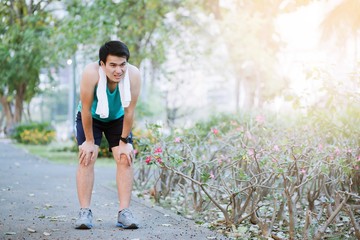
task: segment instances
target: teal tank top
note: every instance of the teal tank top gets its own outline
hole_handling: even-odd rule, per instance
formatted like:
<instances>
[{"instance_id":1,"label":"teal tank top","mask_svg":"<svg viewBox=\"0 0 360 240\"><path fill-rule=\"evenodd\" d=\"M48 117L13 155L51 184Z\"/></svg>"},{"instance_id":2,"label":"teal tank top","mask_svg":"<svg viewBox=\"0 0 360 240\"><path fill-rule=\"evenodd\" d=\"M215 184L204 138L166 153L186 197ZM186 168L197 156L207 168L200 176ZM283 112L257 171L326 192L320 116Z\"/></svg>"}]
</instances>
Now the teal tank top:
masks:
<instances>
[{"instance_id":1,"label":"teal tank top","mask_svg":"<svg viewBox=\"0 0 360 240\"><path fill-rule=\"evenodd\" d=\"M99 115L95 113L97 107L98 101L97 94L96 96L96 91L97 87L95 87L94 94L94 99L91 108L92 117L100 121L107 122L118 119L124 115L124 109L121 102L119 89L117 86L113 92L112 91L111 93L107 86L106 90L107 98L108 98L109 114L108 118L100 118L100 116ZM82 107L81 102L79 102L78 109L81 113L81 109Z\"/></svg>"}]
</instances>

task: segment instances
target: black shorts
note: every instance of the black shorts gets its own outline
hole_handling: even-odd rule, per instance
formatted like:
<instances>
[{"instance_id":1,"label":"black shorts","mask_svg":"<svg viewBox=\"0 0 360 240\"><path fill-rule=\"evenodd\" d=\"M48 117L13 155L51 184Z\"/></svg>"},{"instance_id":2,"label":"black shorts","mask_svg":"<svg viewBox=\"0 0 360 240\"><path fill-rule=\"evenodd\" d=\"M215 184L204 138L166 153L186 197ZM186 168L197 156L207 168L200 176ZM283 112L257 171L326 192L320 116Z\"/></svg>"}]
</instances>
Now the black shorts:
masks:
<instances>
[{"instance_id":1,"label":"black shorts","mask_svg":"<svg viewBox=\"0 0 360 240\"><path fill-rule=\"evenodd\" d=\"M100 146L103 132L107 140L110 152L112 147L119 146L120 137L122 133L123 126L123 122L124 118L123 117L109 122L103 122L93 118L93 130L94 140L96 145ZM85 136L81 119L81 112L77 112L75 128L77 142L80 146L85 140ZM129 143L133 144L132 138L132 134L130 131L129 139Z\"/></svg>"}]
</instances>

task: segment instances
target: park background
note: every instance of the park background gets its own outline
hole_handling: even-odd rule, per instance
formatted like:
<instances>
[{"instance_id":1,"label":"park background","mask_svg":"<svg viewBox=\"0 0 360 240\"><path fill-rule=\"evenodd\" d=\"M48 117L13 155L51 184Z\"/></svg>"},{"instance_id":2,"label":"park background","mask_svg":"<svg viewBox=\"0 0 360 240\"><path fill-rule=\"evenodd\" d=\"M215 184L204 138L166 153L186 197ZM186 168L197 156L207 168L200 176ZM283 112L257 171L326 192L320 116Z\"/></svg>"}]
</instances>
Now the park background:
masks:
<instances>
[{"instance_id":1,"label":"park background","mask_svg":"<svg viewBox=\"0 0 360 240\"><path fill-rule=\"evenodd\" d=\"M97 61L98 47L107 40L120 39L128 45L131 53L130 62L140 68L142 75L142 90L137 109L134 130L138 155L136 190L139 196L147 196L156 202L169 207L181 214L222 232L230 237L258 237L319 239L329 235L341 238L359 238L359 179L360 155L359 151L360 99L359 53L360 41L360 4L359 0L299 1L277 0L266 1L234 0L164 1L146 0L80 1L2 0L0 7L1 20L0 31L0 63L1 137L14 136L19 142L42 145L63 146L69 151L73 145L73 129L82 68L90 62ZM30 131L29 123L38 127L36 131Z\"/></svg>"}]
</instances>

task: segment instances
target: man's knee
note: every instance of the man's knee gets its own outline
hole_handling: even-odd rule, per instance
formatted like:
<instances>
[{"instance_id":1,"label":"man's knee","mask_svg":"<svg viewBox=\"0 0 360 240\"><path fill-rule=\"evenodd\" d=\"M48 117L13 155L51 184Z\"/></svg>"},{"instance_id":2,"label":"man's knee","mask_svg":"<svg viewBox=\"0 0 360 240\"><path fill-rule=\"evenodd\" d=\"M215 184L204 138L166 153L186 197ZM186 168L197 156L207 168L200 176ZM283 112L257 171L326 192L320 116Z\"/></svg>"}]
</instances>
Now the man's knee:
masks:
<instances>
[{"instance_id":1,"label":"man's knee","mask_svg":"<svg viewBox=\"0 0 360 240\"><path fill-rule=\"evenodd\" d=\"M94 167L96 160L96 158L92 159L91 159L86 162L87 161L82 161L82 162L78 164L80 168L87 169L87 168L89 169Z\"/></svg>"},{"instance_id":2,"label":"man's knee","mask_svg":"<svg viewBox=\"0 0 360 240\"><path fill-rule=\"evenodd\" d=\"M123 154L119 157L121 158L117 158L115 159L117 164L120 165L124 165L128 166L129 164L128 165L128 160L126 155Z\"/></svg>"}]
</instances>

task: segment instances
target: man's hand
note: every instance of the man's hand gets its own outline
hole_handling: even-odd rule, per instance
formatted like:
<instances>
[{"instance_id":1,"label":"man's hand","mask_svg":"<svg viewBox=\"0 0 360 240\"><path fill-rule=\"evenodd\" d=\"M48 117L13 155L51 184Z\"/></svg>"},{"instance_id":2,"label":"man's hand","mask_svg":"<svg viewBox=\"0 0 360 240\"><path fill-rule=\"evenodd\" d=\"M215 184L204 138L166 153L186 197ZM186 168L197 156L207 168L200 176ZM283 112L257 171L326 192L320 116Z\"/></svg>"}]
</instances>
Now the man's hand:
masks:
<instances>
[{"instance_id":1,"label":"man's hand","mask_svg":"<svg viewBox=\"0 0 360 240\"><path fill-rule=\"evenodd\" d=\"M84 143L79 146L79 164L83 164L86 166L91 162L95 161L96 156L97 158L99 147L92 142L89 142L85 141Z\"/></svg>"},{"instance_id":2,"label":"man's hand","mask_svg":"<svg viewBox=\"0 0 360 240\"><path fill-rule=\"evenodd\" d=\"M134 158L133 148L132 144L128 143L126 144L120 141L119 147L118 148L118 152L114 154L117 154L117 157L119 157L119 159L122 159L126 157L127 162L128 160L128 164L130 167Z\"/></svg>"}]
</instances>

